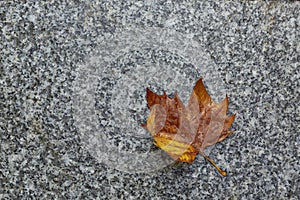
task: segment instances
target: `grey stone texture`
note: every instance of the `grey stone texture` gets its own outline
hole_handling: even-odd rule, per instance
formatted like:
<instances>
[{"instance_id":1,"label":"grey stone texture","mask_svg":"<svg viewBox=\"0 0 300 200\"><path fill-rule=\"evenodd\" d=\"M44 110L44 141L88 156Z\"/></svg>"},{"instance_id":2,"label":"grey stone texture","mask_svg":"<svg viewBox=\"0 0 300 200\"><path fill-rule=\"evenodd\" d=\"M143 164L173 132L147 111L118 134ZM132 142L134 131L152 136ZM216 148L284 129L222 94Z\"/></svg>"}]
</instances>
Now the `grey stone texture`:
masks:
<instances>
[{"instance_id":1,"label":"grey stone texture","mask_svg":"<svg viewBox=\"0 0 300 200\"><path fill-rule=\"evenodd\" d=\"M300 171L300 95L300 3L296 1L224 1L218 0L196 1L164 1L156 0L134 1L83 1L79 0L67 1L17 1L5 0L0 2L0 199L218 199L299 199ZM170 166L160 162L150 172L146 170L151 165L146 156L161 151L154 147L148 133L139 126L145 121L149 112L145 104L145 88L149 87L159 93L166 90L171 96L176 89L185 102L194 83L201 75L212 97L218 101L224 98L225 93L229 94L229 113L238 113L233 125L234 135L211 148L208 155L229 173L227 177L221 177L208 162L199 155L192 165ZM77 101L77 96L88 81L93 82L92 99L95 109L87 114ZM121 152L135 151L138 155L146 155L145 160L134 160L130 154L115 155L115 147ZM96 118L90 124L96 124L100 131L91 138L88 134L92 126L87 123L90 115ZM85 75L82 71L92 66L94 70ZM78 77L88 80L78 85ZM101 149L101 141L108 145ZM86 119L81 125L80 116ZM161 159L168 159L161 153Z\"/></svg>"}]
</instances>

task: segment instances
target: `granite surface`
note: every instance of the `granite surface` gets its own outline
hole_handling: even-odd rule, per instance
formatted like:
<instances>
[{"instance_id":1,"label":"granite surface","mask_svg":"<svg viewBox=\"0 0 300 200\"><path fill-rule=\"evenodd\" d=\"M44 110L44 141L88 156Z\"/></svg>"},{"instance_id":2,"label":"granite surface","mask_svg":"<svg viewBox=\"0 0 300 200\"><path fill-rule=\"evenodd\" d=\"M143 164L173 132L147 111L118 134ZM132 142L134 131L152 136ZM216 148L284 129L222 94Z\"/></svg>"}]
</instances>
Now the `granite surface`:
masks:
<instances>
[{"instance_id":1,"label":"granite surface","mask_svg":"<svg viewBox=\"0 0 300 200\"><path fill-rule=\"evenodd\" d=\"M192 199L300 199L300 122L300 29L300 2L294 1L163 1L154 0L138 1L21 1L0 1L0 195L0 199ZM165 90L171 95L176 90L186 103L193 84L201 76L214 100L220 101L227 93L229 97L229 113L238 113L233 128L236 134L209 149L207 154L229 173L227 177L220 176L211 165L200 156L190 165L176 166L169 158L153 145L150 135L140 127L140 123L145 121L149 112L145 102L145 88L149 87L159 93Z\"/></svg>"}]
</instances>

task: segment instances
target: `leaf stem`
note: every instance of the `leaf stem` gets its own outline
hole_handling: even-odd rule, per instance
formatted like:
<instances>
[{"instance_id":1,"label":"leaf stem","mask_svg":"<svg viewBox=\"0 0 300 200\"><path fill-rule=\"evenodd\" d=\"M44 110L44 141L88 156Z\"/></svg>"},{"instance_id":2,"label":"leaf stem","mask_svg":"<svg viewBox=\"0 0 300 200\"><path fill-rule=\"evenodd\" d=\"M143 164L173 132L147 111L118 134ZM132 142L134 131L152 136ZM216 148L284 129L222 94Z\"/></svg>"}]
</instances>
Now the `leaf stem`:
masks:
<instances>
[{"instance_id":1,"label":"leaf stem","mask_svg":"<svg viewBox=\"0 0 300 200\"><path fill-rule=\"evenodd\" d=\"M225 177L227 175L226 171L222 170L210 157L204 154L201 155L210 162L218 171L221 175Z\"/></svg>"}]
</instances>

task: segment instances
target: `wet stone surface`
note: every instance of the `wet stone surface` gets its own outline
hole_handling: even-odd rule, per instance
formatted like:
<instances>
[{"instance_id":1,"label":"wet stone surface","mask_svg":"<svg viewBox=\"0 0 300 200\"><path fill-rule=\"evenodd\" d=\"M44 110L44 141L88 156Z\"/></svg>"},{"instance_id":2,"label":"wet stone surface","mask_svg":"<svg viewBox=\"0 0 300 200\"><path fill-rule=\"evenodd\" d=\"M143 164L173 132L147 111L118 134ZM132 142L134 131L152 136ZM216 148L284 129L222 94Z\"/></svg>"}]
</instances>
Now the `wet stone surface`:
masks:
<instances>
[{"instance_id":1,"label":"wet stone surface","mask_svg":"<svg viewBox=\"0 0 300 200\"><path fill-rule=\"evenodd\" d=\"M76 199L238 199L298 199L299 191L300 151L299 116L300 48L299 17L300 3L295 1L283 2L263 2L185 1L181 2L157 1L134 2L128 1L87 1L63 2L54 0L49 2L29 1L21 3L10 1L0 1L0 199L20 199L24 198L49 199ZM214 100L219 101L229 94L229 114L238 113L233 128L236 134L209 149L211 158L227 171L228 176L224 178L218 174L213 167L200 156L190 165L178 166L157 148L153 146L150 135L140 126L149 113L145 99L145 88L149 87L160 95L164 91L173 96L176 90L186 104L195 81L201 76Z\"/></svg>"}]
</instances>

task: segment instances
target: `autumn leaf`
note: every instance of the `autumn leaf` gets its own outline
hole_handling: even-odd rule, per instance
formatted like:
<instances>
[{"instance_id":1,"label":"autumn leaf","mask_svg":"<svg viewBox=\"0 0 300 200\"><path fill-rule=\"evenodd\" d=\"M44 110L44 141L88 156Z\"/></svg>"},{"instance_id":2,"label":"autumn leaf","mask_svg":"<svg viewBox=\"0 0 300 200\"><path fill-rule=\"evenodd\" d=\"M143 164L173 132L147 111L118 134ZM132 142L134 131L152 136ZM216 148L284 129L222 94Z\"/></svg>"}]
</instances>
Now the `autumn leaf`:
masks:
<instances>
[{"instance_id":1,"label":"autumn leaf","mask_svg":"<svg viewBox=\"0 0 300 200\"><path fill-rule=\"evenodd\" d=\"M223 101L219 103L215 103L207 92L201 78L197 81L189 100L186 108L175 92L174 98L169 98L165 93L162 95L158 95L147 88L146 93L146 97L148 105L151 111L146 124L142 125L151 133L154 139L154 144L163 150L175 160L182 162L192 163L198 153L206 158L209 162L213 164L222 175L226 177L226 172L220 169L209 157L204 154L204 149L209 146L219 143L234 132L229 130L235 118L235 115L229 116L225 115L228 109L228 99L227 94Z\"/></svg>"}]
</instances>

